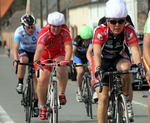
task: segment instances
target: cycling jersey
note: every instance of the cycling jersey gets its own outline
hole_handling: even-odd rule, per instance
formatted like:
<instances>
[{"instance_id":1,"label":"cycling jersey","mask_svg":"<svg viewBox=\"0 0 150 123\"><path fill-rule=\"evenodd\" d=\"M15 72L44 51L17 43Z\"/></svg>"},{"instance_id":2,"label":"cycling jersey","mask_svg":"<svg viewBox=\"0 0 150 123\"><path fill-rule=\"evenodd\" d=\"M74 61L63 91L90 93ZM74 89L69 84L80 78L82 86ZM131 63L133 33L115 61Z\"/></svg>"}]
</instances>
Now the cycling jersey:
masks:
<instances>
[{"instance_id":1,"label":"cycling jersey","mask_svg":"<svg viewBox=\"0 0 150 123\"><path fill-rule=\"evenodd\" d=\"M130 24L126 23L124 27L124 29L119 35L115 36L113 34L109 28L108 26L104 25L103 24L98 26L95 30L95 32L93 36L93 44L96 44L101 45L102 49L102 58L106 58L111 59L115 58L119 55L123 55L121 56L126 57L124 53L125 53L125 45L130 45L136 43L138 43L138 40L136 36L135 32L133 28Z\"/></svg>"},{"instance_id":2,"label":"cycling jersey","mask_svg":"<svg viewBox=\"0 0 150 123\"><path fill-rule=\"evenodd\" d=\"M150 15L149 17L150 13L150 10L148 16L148 17L145 24L144 29L144 33L150 33Z\"/></svg>"},{"instance_id":3,"label":"cycling jersey","mask_svg":"<svg viewBox=\"0 0 150 123\"><path fill-rule=\"evenodd\" d=\"M86 54L89 44L86 44L82 38L81 39L80 35L77 35L73 42L73 46L74 44L77 48L76 53L75 51L75 56L80 57L85 56L86 58Z\"/></svg>"},{"instance_id":4,"label":"cycling jersey","mask_svg":"<svg viewBox=\"0 0 150 123\"><path fill-rule=\"evenodd\" d=\"M30 52L35 53L36 48L37 44L37 40L39 40L37 38L40 31L41 30L40 27L39 27L35 25L35 29L33 34L32 35L28 35L23 27L23 26L18 27L15 32L14 37L14 42L19 42L20 43L19 48L19 50L24 50Z\"/></svg>"},{"instance_id":5,"label":"cycling jersey","mask_svg":"<svg viewBox=\"0 0 150 123\"><path fill-rule=\"evenodd\" d=\"M52 55L53 57L56 53L58 54L64 52L65 52L65 50L64 43L70 41L72 41L69 30L66 25L63 25L60 33L56 36L52 35L52 34L49 29L49 24L46 25L46 26L42 28L39 34L38 40L38 44L46 45L45 46L45 48L43 52L42 57L44 57L46 59L52 58Z\"/></svg>"}]
</instances>

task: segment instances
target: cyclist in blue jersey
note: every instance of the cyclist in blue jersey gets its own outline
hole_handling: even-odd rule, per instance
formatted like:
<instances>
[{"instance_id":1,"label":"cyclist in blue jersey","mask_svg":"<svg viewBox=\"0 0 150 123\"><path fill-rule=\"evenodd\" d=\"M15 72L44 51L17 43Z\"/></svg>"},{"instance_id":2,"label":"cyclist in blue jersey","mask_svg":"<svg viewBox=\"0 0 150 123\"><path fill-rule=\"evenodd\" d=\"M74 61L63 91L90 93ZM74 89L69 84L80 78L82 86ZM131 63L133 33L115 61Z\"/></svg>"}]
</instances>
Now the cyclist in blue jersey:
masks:
<instances>
[{"instance_id":1,"label":"cyclist in blue jersey","mask_svg":"<svg viewBox=\"0 0 150 123\"><path fill-rule=\"evenodd\" d=\"M35 24L36 20L35 20L34 16L25 14L21 18L21 23L22 25L17 28L14 35L14 51L13 56L14 54L14 60L13 65L15 66L17 65L17 61L20 61L22 63L33 62L33 58L36 48L38 36L38 34L40 31L40 27L36 26ZM19 65L18 68L18 83L16 89L16 91L20 94L22 93L23 89L23 81L25 74L26 66L22 65ZM35 115L38 115L38 100L36 92L36 84L37 82L35 74L34 73L33 78L34 83L35 97Z\"/></svg>"},{"instance_id":2,"label":"cyclist in blue jersey","mask_svg":"<svg viewBox=\"0 0 150 123\"><path fill-rule=\"evenodd\" d=\"M80 102L82 101L81 93L82 79L83 81L84 67L83 68L82 64L86 64L88 62L86 56L87 49L91 41L93 35L93 31L91 27L87 25L86 26L82 26L80 29L79 33L81 34L79 35L77 35L73 42L73 46L72 59L76 64L77 75L78 91L76 97L77 101Z\"/></svg>"}]
</instances>

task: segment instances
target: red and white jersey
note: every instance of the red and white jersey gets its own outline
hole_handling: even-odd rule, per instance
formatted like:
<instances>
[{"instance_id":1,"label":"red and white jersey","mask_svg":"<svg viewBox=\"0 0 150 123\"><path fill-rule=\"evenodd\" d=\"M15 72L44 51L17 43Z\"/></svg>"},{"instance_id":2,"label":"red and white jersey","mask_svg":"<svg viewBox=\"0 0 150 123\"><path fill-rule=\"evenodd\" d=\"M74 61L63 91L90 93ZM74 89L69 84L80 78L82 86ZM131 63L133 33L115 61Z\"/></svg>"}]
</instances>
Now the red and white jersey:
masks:
<instances>
[{"instance_id":1,"label":"red and white jersey","mask_svg":"<svg viewBox=\"0 0 150 123\"><path fill-rule=\"evenodd\" d=\"M46 55L47 55L51 52L60 52L65 50L64 43L70 41L72 41L70 34L70 32L66 25L63 25L63 26L60 33L56 36L52 35L49 29L49 24L46 25L46 26L42 28L39 34L38 39L38 44L42 44L46 46L45 47L43 54L41 55L46 57Z\"/></svg>"},{"instance_id":2,"label":"red and white jersey","mask_svg":"<svg viewBox=\"0 0 150 123\"><path fill-rule=\"evenodd\" d=\"M119 35L115 36L113 34L109 28L108 26L103 25L103 24L98 26L95 30L94 32L92 44L97 44L102 46L102 58L114 58L118 55L120 55L124 56L125 51L125 47L128 45L135 44L133 43L138 43L138 40L135 32L133 28L130 24L126 23L123 30Z\"/></svg>"}]
</instances>

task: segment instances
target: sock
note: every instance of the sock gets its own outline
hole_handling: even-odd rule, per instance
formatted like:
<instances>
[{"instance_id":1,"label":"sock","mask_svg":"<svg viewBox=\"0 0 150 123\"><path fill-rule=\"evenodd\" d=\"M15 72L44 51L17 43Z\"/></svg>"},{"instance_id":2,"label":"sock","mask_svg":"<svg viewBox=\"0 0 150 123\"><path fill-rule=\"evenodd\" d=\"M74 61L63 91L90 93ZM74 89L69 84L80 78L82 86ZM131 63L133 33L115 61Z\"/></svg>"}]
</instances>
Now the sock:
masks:
<instances>
[{"instance_id":1,"label":"sock","mask_svg":"<svg viewBox=\"0 0 150 123\"><path fill-rule=\"evenodd\" d=\"M23 84L23 78L18 77L18 84L21 83L19 84Z\"/></svg>"},{"instance_id":2,"label":"sock","mask_svg":"<svg viewBox=\"0 0 150 123\"><path fill-rule=\"evenodd\" d=\"M60 92L59 91L59 96L61 93L64 94L66 93L64 92Z\"/></svg>"},{"instance_id":3,"label":"sock","mask_svg":"<svg viewBox=\"0 0 150 123\"><path fill-rule=\"evenodd\" d=\"M129 95L125 95L126 102L127 101L129 101Z\"/></svg>"},{"instance_id":4,"label":"sock","mask_svg":"<svg viewBox=\"0 0 150 123\"><path fill-rule=\"evenodd\" d=\"M34 107L38 107L38 99L34 99Z\"/></svg>"},{"instance_id":5,"label":"sock","mask_svg":"<svg viewBox=\"0 0 150 123\"><path fill-rule=\"evenodd\" d=\"M40 108L45 107L47 106L45 105L40 105Z\"/></svg>"},{"instance_id":6,"label":"sock","mask_svg":"<svg viewBox=\"0 0 150 123\"><path fill-rule=\"evenodd\" d=\"M78 87L78 91L81 91L81 87Z\"/></svg>"}]
</instances>

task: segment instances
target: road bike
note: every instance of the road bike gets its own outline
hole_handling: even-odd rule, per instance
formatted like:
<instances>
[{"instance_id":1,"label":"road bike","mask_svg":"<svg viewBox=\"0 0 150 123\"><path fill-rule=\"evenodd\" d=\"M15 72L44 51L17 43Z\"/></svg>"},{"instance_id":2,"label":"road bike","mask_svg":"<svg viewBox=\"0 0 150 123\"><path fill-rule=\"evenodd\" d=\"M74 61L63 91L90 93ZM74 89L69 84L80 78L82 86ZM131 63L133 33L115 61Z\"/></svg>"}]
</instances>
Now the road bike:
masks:
<instances>
[{"instance_id":1,"label":"road bike","mask_svg":"<svg viewBox=\"0 0 150 123\"><path fill-rule=\"evenodd\" d=\"M133 69L135 70L130 69L132 70L122 71L110 71L102 73L101 76L103 76L104 75L109 77L110 83L109 101L108 105L109 109L111 106L111 112L112 116L110 117L108 117L108 123L129 123L133 121L131 120L129 120L128 113L128 112L125 96L123 94L121 80L121 75L124 74L131 74L138 73L138 69ZM102 90L102 86L104 85L100 84L100 93ZM131 68L137 67L136 65L132 65Z\"/></svg>"},{"instance_id":2,"label":"road bike","mask_svg":"<svg viewBox=\"0 0 150 123\"><path fill-rule=\"evenodd\" d=\"M61 107L58 94L57 79L56 72L56 68L59 67L64 66L68 66L70 65L68 61L61 61L57 62L52 60L50 60L50 63L42 64L40 65L45 66L51 66L51 68L52 72L51 70L50 80L48 85L47 100L47 104L46 102L47 108L47 118L49 122L50 123L58 123L58 109L61 109Z\"/></svg>"},{"instance_id":3,"label":"road bike","mask_svg":"<svg viewBox=\"0 0 150 123\"><path fill-rule=\"evenodd\" d=\"M93 118L92 111L92 94L91 81L91 77L90 73L88 69L88 65L86 64L81 65L84 67L84 72L85 70L83 77L82 85L81 90L82 102L86 103L85 104L86 112L87 116L90 116L91 120Z\"/></svg>"},{"instance_id":4,"label":"road bike","mask_svg":"<svg viewBox=\"0 0 150 123\"><path fill-rule=\"evenodd\" d=\"M17 62L16 71L16 75L18 70L18 65L24 65L28 66L28 73L25 85L23 90L22 95L21 105L23 105L25 110L25 118L26 122L30 123L31 121L31 117L34 117L34 95L33 80L33 70L34 72L33 67L33 63L23 63Z\"/></svg>"}]
</instances>

